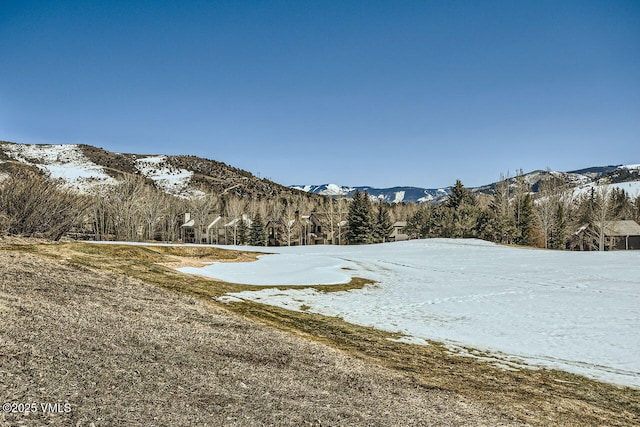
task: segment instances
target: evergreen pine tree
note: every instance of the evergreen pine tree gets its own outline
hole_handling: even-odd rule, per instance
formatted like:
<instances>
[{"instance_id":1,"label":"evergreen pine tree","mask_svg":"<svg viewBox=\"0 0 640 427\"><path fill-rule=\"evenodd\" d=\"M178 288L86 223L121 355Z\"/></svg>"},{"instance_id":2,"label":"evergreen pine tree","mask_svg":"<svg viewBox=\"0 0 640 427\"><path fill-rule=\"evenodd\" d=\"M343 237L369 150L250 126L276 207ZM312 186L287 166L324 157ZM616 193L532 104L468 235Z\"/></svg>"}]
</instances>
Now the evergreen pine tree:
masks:
<instances>
[{"instance_id":1,"label":"evergreen pine tree","mask_svg":"<svg viewBox=\"0 0 640 427\"><path fill-rule=\"evenodd\" d=\"M239 220L237 228L237 242L239 245L243 245L247 244L247 236L248 232L247 225L243 217L242 216Z\"/></svg>"},{"instance_id":2,"label":"evergreen pine tree","mask_svg":"<svg viewBox=\"0 0 640 427\"><path fill-rule=\"evenodd\" d=\"M439 205L432 209L429 219L429 224L428 229L430 230L433 237L441 237L450 238L454 237L454 209L448 207L444 205Z\"/></svg>"},{"instance_id":3,"label":"evergreen pine tree","mask_svg":"<svg viewBox=\"0 0 640 427\"><path fill-rule=\"evenodd\" d=\"M531 188L529 184L526 180L521 170L515 179L513 203L514 211L513 209L515 233L514 243L521 245L530 245L534 218L533 211L533 205L531 195Z\"/></svg>"},{"instance_id":4,"label":"evergreen pine tree","mask_svg":"<svg viewBox=\"0 0 640 427\"><path fill-rule=\"evenodd\" d=\"M588 193L580 198L578 205L578 216L577 220L579 226L587 226L592 224L595 220L596 201L595 188L592 187Z\"/></svg>"},{"instance_id":5,"label":"evergreen pine tree","mask_svg":"<svg viewBox=\"0 0 640 427\"><path fill-rule=\"evenodd\" d=\"M579 250L594 250L597 246L597 242L595 226L596 196L594 187L592 187L588 193L581 196L578 201L577 212L575 222L575 228L580 229L580 239L578 243Z\"/></svg>"},{"instance_id":6,"label":"evergreen pine tree","mask_svg":"<svg viewBox=\"0 0 640 427\"><path fill-rule=\"evenodd\" d=\"M533 223L533 206L531 196L528 192L519 200L516 200L516 211L517 213L515 225L518 233L515 243L521 245L531 245L531 234Z\"/></svg>"},{"instance_id":7,"label":"evergreen pine tree","mask_svg":"<svg viewBox=\"0 0 640 427\"><path fill-rule=\"evenodd\" d=\"M349 244L359 244L370 243L372 239L372 234L373 230L371 218L371 206L368 193L362 193L357 189L349 207L349 211L347 216L348 228L346 236Z\"/></svg>"},{"instance_id":8,"label":"evergreen pine tree","mask_svg":"<svg viewBox=\"0 0 640 427\"><path fill-rule=\"evenodd\" d=\"M249 238L249 244L253 246L265 246L266 242L266 231L260 214L256 213L251 224Z\"/></svg>"},{"instance_id":9,"label":"evergreen pine tree","mask_svg":"<svg viewBox=\"0 0 640 427\"><path fill-rule=\"evenodd\" d=\"M631 201L628 195L623 189L619 189L614 187L611 192L611 196L610 196L612 205L611 210L611 219L613 220L621 218L626 218L631 211Z\"/></svg>"},{"instance_id":10,"label":"evergreen pine tree","mask_svg":"<svg viewBox=\"0 0 640 427\"><path fill-rule=\"evenodd\" d=\"M491 209L481 209L478 214L477 221L476 229L477 237L484 240L495 241L496 239L497 232L495 228L497 221L495 216L495 212Z\"/></svg>"},{"instance_id":11,"label":"evergreen pine tree","mask_svg":"<svg viewBox=\"0 0 640 427\"><path fill-rule=\"evenodd\" d=\"M565 212L563 206L559 204L556 211L555 216L554 226L551 231L550 242L549 247L553 249L563 249L565 245L566 233L566 217Z\"/></svg>"},{"instance_id":12,"label":"evergreen pine tree","mask_svg":"<svg viewBox=\"0 0 640 427\"><path fill-rule=\"evenodd\" d=\"M379 200L377 208L375 221L374 226L374 234L376 242L385 242L387 238L393 230L393 225L390 218L389 211L388 207L381 201Z\"/></svg>"},{"instance_id":13,"label":"evergreen pine tree","mask_svg":"<svg viewBox=\"0 0 640 427\"><path fill-rule=\"evenodd\" d=\"M448 197L445 203L445 206L451 208L456 209L465 204L475 206L477 203L476 199L472 193L467 189L464 186L460 180L457 180Z\"/></svg>"},{"instance_id":14,"label":"evergreen pine tree","mask_svg":"<svg viewBox=\"0 0 640 427\"><path fill-rule=\"evenodd\" d=\"M478 234L478 220L481 211L480 208L474 205L463 203L457 209L453 210L453 237L464 238L476 237Z\"/></svg>"},{"instance_id":15,"label":"evergreen pine tree","mask_svg":"<svg viewBox=\"0 0 640 427\"><path fill-rule=\"evenodd\" d=\"M479 211L476 198L469 190L465 188L460 180L457 180L449 196L444 205L450 212L442 218L448 219L446 237L472 237L477 235L477 222Z\"/></svg>"},{"instance_id":16,"label":"evergreen pine tree","mask_svg":"<svg viewBox=\"0 0 640 427\"><path fill-rule=\"evenodd\" d=\"M413 238L423 239L422 238L432 237L431 226L432 225L431 220L432 206L427 205L422 207L418 210L408 219L406 227L404 229L407 234Z\"/></svg>"}]
</instances>

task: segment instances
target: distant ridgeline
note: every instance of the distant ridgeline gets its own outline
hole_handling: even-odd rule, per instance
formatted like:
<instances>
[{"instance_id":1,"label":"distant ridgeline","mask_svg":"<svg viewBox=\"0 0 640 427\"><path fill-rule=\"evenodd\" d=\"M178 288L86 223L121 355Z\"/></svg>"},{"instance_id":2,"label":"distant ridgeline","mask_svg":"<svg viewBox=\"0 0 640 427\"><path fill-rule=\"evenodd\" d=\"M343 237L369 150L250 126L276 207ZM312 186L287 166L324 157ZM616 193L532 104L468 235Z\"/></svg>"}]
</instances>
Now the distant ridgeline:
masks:
<instances>
[{"instance_id":1,"label":"distant ridgeline","mask_svg":"<svg viewBox=\"0 0 640 427\"><path fill-rule=\"evenodd\" d=\"M411 238L444 237L479 238L501 243L587 250L639 247L640 234L633 225L640 220L640 165L594 167L570 172L540 171L519 174L485 186L467 189L459 181L452 187L433 189L402 187L383 189L367 187L343 187L335 184L286 187L217 161L191 156L149 155L115 153L87 145L30 145L0 142L0 235L37 236L56 240L65 236L86 239L138 241L185 241L203 243L269 245L350 244L396 241Z\"/></svg>"}]
</instances>

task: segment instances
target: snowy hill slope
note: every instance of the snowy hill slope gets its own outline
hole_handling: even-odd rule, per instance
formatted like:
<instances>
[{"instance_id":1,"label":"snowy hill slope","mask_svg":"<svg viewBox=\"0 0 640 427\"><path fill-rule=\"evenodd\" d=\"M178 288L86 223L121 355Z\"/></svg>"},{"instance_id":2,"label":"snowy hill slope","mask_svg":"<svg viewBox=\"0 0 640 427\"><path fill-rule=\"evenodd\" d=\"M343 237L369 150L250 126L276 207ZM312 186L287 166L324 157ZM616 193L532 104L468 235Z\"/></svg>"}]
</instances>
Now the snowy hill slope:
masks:
<instances>
[{"instance_id":1,"label":"snowy hill slope","mask_svg":"<svg viewBox=\"0 0 640 427\"><path fill-rule=\"evenodd\" d=\"M78 145L50 145L46 146L40 145L1 144L0 147L7 158L38 168L52 178L62 180L70 187L83 192L88 192L98 187L115 184L116 180L106 173L104 168L94 163L85 156Z\"/></svg>"},{"instance_id":2,"label":"snowy hill slope","mask_svg":"<svg viewBox=\"0 0 640 427\"><path fill-rule=\"evenodd\" d=\"M191 156L149 155L115 153L88 145L78 144L49 145L43 144L19 144L0 141L0 175L5 176L11 173L12 167L27 167L39 170L52 179L60 180L65 186L83 193L95 193L106 187L113 186L128 176L137 176L167 193L182 198L188 198L201 195L203 190L210 191L217 194L233 194L241 196L254 196L267 197L298 194L297 191L265 179L258 178L246 171L212 160Z\"/></svg>"}]
</instances>

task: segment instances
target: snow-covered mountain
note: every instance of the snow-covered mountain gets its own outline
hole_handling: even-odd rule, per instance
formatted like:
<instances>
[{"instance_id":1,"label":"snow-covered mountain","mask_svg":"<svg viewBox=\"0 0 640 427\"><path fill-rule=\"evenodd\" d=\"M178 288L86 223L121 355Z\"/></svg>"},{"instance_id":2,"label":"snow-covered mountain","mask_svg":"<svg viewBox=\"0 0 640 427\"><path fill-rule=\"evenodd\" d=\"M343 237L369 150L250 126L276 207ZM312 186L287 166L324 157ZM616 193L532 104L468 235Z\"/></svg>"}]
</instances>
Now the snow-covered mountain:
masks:
<instances>
[{"instance_id":1,"label":"snow-covered mountain","mask_svg":"<svg viewBox=\"0 0 640 427\"><path fill-rule=\"evenodd\" d=\"M368 193L373 200L381 200L390 203L412 202L417 203L437 203L444 199L450 192L450 188L433 189L429 189L414 187L404 187L378 188L362 186L356 187L345 187L334 184L312 185L301 186L297 185L291 186L291 188L326 196L351 198L357 189Z\"/></svg>"},{"instance_id":2,"label":"snow-covered mountain","mask_svg":"<svg viewBox=\"0 0 640 427\"><path fill-rule=\"evenodd\" d=\"M541 181L550 176L554 176L565 181L569 187L584 191L605 179L611 184L618 188L625 189L630 195L634 196L637 188L640 184L640 165L603 166L565 172L542 170L534 171L521 175L530 186L533 193L537 192ZM451 187L433 189L414 187L402 187L378 188L363 186L356 187L342 186L335 184L325 184L323 185L295 185L290 187L303 191L327 196L351 198L356 190L367 191L373 200L382 200L389 203L409 202L438 204L445 200L447 196L451 191ZM474 193L492 195L497 182L481 186L468 188ZM516 177L508 177L515 184Z\"/></svg>"}]
</instances>

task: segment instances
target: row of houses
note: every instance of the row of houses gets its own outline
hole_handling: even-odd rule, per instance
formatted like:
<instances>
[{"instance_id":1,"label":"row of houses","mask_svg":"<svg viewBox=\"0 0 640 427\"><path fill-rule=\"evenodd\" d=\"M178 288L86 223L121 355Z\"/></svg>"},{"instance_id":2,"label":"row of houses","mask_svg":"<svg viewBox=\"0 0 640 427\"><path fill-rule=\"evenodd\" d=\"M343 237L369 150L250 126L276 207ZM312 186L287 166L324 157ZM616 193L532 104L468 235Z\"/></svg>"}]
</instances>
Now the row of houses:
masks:
<instances>
[{"instance_id":1,"label":"row of houses","mask_svg":"<svg viewBox=\"0 0 640 427\"><path fill-rule=\"evenodd\" d=\"M267 220L265 225L266 233L266 245L271 246L284 246L344 244L347 225L347 221L342 221L332 224L328 215L320 213L313 213L306 215L296 212L294 218L288 220L274 219ZM235 218L225 217L210 213L204 221L200 221L186 212L184 222L181 226L183 242L188 243L211 244L239 244L239 228L243 225L250 229L252 221L246 214ZM406 221L399 221L394 224L393 231L387 239L389 241L396 241L407 240L408 236L402 232L406 225Z\"/></svg>"}]
</instances>

